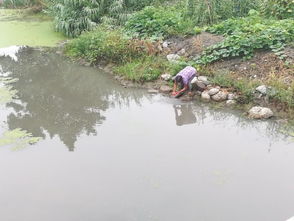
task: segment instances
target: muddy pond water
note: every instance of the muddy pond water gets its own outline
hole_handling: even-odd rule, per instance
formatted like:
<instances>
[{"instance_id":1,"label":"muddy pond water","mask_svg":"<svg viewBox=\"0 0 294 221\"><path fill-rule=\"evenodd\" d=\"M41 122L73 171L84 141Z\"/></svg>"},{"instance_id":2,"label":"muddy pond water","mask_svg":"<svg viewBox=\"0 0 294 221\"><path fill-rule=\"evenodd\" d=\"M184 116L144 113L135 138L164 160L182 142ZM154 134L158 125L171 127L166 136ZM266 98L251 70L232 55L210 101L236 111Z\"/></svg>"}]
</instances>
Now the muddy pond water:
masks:
<instances>
[{"instance_id":1,"label":"muddy pond water","mask_svg":"<svg viewBox=\"0 0 294 221\"><path fill-rule=\"evenodd\" d=\"M140 221L284 221L294 215L294 146L292 138L283 135L282 130L275 121L249 121L240 113L227 110L218 110L199 102L183 102L160 95L149 95L144 90L123 88L114 81L111 76L95 68L79 66L68 61L57 54L36 49L26 48L20 50L15 57L0 57L0 74L2 81L0 88L7 93L0 106L0 166L0 220L15 221Z\"/></svg>"}]
</instances>

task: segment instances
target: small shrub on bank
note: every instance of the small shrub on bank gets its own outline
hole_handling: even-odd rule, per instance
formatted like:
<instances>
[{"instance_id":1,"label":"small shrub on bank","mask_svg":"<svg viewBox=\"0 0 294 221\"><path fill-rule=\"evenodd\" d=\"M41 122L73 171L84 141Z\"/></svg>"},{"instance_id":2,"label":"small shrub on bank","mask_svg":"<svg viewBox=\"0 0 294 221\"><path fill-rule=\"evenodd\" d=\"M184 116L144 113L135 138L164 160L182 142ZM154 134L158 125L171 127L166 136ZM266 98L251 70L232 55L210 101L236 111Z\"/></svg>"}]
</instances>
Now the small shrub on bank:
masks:
<instances>
[{"instance_id":1,"label":"small shrub on bank","mask_svg":"<svg viewBox=\"0 0 294 221\"><path fill-rule=\"evenodd\" d=\"M115 63L119 63L129 61L133 59L137 58L149 53L156 53L156 50L152 51L152 44L148 44L147 42L143 42L131 41L124 37L123 33L119 30L109 30L104 27L100 27L94 31L87 33L85 33L78 38L73 40L66 46L65 51L68 56L78 58L82 58L87 60L93 63L102 60Z\"/></svg>"},{"instance_id":2,"label":"small shrub on bank","mask_svg":"<svg viewBox=\"0 0 294 221\"><path fill-rule=\"evenodd\" d=\"M143 38L162 38L167 37L171 35L182 34L186 34L193 33L193 22L188 19L184 19L183 13L178 8L174 7L154 7L150 6L143 9L143 10L136 13L128 20L125 26L126 31L132 36Z\"/></svg>"},{"instance_id":3,"label":"small shrub on bank","mask_svg":"<svg viewBox=\"0 0 294 221\"><path fill-rule=\"evenodd\" d=\"M236 20L231 19L213 26L208 29L209 32L218 34L222 34L226 36L226 39L222 42L211 47L206 50L198 61L198 63L205 64L214 62L218 60L234 57L244 57L247 59L252 57L255 50L271 50L279 55L279 52L283 50L286 44L294 40L294 20L289 19L287 20L278 20L264 19L252 11L252 15L246 18L234 19Z\"/></svg>"}]
</instances>

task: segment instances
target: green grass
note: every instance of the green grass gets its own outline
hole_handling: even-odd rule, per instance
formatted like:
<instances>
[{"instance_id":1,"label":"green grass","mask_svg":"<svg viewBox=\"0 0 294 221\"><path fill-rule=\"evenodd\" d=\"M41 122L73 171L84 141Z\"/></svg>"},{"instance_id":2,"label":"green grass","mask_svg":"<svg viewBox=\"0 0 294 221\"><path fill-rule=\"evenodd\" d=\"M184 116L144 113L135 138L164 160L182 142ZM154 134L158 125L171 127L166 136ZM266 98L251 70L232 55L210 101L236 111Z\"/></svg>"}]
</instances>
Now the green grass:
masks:
<instances>
[{"instance_id":1,"label":"green grass","mask_svg":"<svg viewBox=\"0 0 294 221\"><path fill-rule=\"evenodd\" d=\"M161 74L168 68L167 63L163 59L156 57L143 57L145 58L138 59L122 65L115 68L115 73L119 75L123 76L128 79L137 82L141 82L152 81L158 79Z\"/></svg>"},{"instance_id":2,"label":"green grass","mask_svg":"<svg viewBox=\"0 0 294 221\"><path fill-rule=\"evenodd\" d=\"M156 56L144 56L144 57L137 59L135 59L129 62L120 65L115 68L115 73L119 75L124 76L126 79L134 81L144 83L142 82L154 81L158 79L162 74L167 73L171 74L172 76L175 75L181 70L188 65L190 65L185 62L181 62L177 63L178 64L168 62L164 57Z\"/></svg>"},{"instance_id":3,"label":"green grass","mask_svg":"<svg viewBox=\"0 0 294 221\"><path fill-rule=\"evenodd\" d=\"M278 76L272 75L274 76L270 76L267 81L266 84L271 87L271 89L269 95L272 100L276 100L280 102L284 103L291 108L293 108L294 106L294 83L293 83L290 85L285 84Z\"/></svg>"},{"instance_id":4,"label":"green grass","mask_svg":"<svg viewBox=\"0 0 294 221\"><path fill-rule=\"evenodd\" d=\"M218 73L215 73L212 77L212 82L223 87L233 88L240 94L238 100L238 102L243 104L247 104L253 101L254 97L253 94L255 90L255 88L260 84L256 81L251 81L245 78L238 77L233 75L229 73L222 74Z\"/></svg>"}]
</instances>

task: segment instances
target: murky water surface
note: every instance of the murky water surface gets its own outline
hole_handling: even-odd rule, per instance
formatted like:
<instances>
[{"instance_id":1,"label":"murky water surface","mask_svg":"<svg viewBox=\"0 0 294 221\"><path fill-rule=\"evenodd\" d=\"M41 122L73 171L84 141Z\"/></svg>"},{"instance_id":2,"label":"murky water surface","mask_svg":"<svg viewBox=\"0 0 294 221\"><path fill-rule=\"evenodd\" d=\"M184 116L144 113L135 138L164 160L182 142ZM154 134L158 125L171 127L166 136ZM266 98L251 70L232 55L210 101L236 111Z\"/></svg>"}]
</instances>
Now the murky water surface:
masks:
<instances>
[{"instance_id":1,"label":"murky water surface","mask_svg":"<svg viewBox=\"0 0 294 221\"><path fill-rule=\"evenodd\" d=\"M9 57L0 57L2 86L3 90L16 92L1 105L0 130L2 137L2 145L0 149L0 219L7 221L82 221L237 221L284 221L294 215L294 145L290 138L283 135L275 122L248 121L239 114L216 110L198 102L186 103L156 95L149 95L141 90L124 89L114 82L110 76L95 69L74 65L55 54L27 48L19 51L16 62Z\"/></svg>"},{"instance_id":2,"label":"murky water surface","mask_svg":"<svg viewBox=\"0 0 294 221\"><path fill-rule=\"evenodd\" d=\"M41 46L56 46L57 43L66 39L63 35L54 31L54 25L52 19L49 18L43 15L37 15L27 14L28 12L24 10L14 10L0 9L0 47L6 47L12 45L18 45Z\"/></svg>"}]
</instances>

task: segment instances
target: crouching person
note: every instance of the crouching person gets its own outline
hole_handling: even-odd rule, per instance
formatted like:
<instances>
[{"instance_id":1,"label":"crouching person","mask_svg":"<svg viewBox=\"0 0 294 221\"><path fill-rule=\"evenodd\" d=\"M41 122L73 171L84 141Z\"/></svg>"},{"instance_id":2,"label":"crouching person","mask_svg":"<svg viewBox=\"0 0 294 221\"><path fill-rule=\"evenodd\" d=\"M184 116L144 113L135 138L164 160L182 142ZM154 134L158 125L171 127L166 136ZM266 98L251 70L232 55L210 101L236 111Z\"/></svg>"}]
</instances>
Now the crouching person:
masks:
<instances>
[{"instance_id":1,"label":"crouching person","mask_svg":"<svg viewBox=\"0 0 294 221\"><path fill-rule=\"evenodd\" d=\"M174 84L173 89L172 96L177 97L175 98L179 97L189 90L191 93L192 87L192 83L196 80L197 70L189 65L182 70L173 78ZM179 87L179 91L178 89Z\"/></svg>"}]
</instances>

